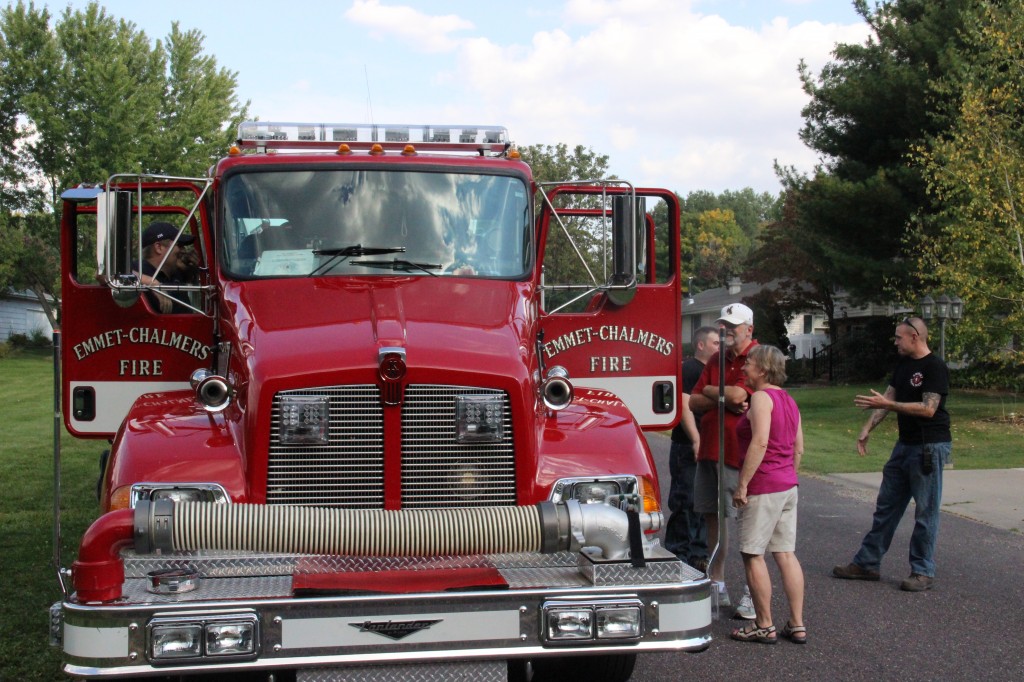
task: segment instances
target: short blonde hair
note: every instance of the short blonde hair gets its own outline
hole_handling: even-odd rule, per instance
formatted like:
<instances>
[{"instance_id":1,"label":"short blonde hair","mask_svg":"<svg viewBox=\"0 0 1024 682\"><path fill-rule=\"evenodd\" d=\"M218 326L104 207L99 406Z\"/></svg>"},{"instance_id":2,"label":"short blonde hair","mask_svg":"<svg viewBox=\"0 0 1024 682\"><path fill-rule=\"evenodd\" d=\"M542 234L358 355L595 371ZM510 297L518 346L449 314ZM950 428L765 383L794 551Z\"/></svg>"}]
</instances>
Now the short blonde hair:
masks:
<instances>
[{"instance_id":1,"label":"short blonde hair","mask_svg":"<svg viewBox=\"0 0 1024 682\"><path fill-rule=\"evenodd\" d=\"M786 357L777 347L769 345L756 345L747 353L747 358L765 372L767 382L774 385L781 386L787 379L785 368Z\"/></svg>"}]
</instances>

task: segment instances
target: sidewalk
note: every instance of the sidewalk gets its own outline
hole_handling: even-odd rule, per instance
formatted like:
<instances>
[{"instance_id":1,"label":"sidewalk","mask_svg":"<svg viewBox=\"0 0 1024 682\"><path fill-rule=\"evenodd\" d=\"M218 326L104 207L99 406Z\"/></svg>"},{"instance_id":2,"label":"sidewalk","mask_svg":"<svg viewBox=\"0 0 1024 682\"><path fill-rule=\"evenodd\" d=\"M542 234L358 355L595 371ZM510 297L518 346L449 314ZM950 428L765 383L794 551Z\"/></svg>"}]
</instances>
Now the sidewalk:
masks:
<instances>
[{"instance_id":1,"label":"sidewalk","mask_svg":"<svg viewBox=\"0 0 1024 682\"><path fill-rule=\"evenodd\" d=\"M1024 531L1024 469L988 470L972 470L946 469L944 473L942 509L947 512L981 522L995 527L1020 533ZM881 481L881 471L869 473L828 475L828 479L849 487L877 490Z\"/></svg>"}]
</instances>

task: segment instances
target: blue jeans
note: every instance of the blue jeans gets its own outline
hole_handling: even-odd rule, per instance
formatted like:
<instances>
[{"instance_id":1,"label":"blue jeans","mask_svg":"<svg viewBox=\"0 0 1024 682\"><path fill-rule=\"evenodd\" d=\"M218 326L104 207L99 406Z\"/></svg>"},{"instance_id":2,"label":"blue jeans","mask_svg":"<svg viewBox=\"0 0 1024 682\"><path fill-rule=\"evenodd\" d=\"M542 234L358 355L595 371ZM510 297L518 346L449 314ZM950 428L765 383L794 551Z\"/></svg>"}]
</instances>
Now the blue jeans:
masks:
<instances>
[{"instance_id":1,"label":"blue jeans","mask_svg":"<svg viewBox=\"0 0 1024 682\"><path fill-rule=\"evenodd\" d=\"M912 445L897 442L888 461L884 467L871 529L864 538L860 549L852 561L861 568L878 571L883 555L888 551L895 532L911 499L915 501L915 523L911 538L909 554L912 573L931 577L935 576L934 551L939 529L943 471L943 466L950 461L951 442ZM927 457L931 462L931 473L923 473L922 457Z\"/></svg>"},{"instance_id":2,"label":"blue jeans","mask_svg":"<svg viewBox=\"0 0 1024 682\"><path fill-rule=\"evenodd\" d=\"M696 466L692 445L688 443L678 443L673 441L670 450L670 469L671 479L668 506L671 513L666 524L665 547L682 560L692 564L696 560L709 558L704 515L694 512L694 478Z\"/></svg>"}]
</instances>

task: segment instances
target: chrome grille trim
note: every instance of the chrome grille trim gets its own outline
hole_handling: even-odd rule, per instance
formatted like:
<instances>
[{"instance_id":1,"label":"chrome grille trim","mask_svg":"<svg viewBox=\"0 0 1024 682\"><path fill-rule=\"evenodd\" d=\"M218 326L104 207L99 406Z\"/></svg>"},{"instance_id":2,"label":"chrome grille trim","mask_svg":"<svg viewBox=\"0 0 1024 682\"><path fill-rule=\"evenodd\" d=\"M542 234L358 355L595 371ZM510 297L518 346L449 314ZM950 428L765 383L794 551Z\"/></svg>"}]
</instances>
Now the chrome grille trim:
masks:
<instances>
[{"instance_id":1,"label":"chrome grille trim","mask_svg":"<svg viewBox=\"0 0 1024 682\"><path fill-rule=\"evenodd\" d=\"M275 395L272 405L267 480L267 504L304 504L333 507L383 509L384 473L383 409L377 385L359 386L336 386L285 391ZM517 504L514 448L509 397L501 390L439 385L413 385L406 388L402 411L402 504L403 508L463 507ZM325 445L283 445L279 437L280 403L283 395L327 396L330 404L329 444ZM495 443L459 443L456 439L456 397L468 395L503 395L504 413L503 440Z\"/></svg>"},{"instance_id":2,"label":"chrome grille trim","mask_svg":"<svg viewBox=\"0 0 1024 682\"><path fill-rule=\"evenodd\" d=\"M271 411L270 438L267 479L267 504L303 504L349 508L383 508L384 475L383 470L383 415L378 388L374 385L326 387L286 391L275 395ZM279 438L280 402L283 395L326 395L330 402L329 445L282 445Z\"/></svg>"},{"instance_id":3,"label":"chrome grille trim","mask_svg":"<svg viewBox=\"0 0 1024 682\"><path fill-rule=\"evenodd\" d=\"M402 416L402 508L426 508L442 506L467 506L516 505L515 461L509 396L501 390L459 386L429 385L407 386ZM496 443L459 443L456 439L456 397L467 395L497 395L503 397L503 439Z\"/></svg>"}]
</instances>

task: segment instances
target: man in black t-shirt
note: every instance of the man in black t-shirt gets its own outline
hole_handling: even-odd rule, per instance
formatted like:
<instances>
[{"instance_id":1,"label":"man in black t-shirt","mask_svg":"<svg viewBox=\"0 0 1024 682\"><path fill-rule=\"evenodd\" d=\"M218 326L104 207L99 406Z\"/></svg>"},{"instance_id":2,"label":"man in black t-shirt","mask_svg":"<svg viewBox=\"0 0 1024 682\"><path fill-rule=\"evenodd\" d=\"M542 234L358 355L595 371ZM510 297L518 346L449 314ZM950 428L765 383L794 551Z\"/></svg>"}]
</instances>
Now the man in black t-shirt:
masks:
<instances>
[{"instance_id":1,"label":"man in black t-shirt","mask_svg":"<svg viewBox=\"0 0 1024 682\"><path fill-rule=\"evenodd\" d=\"M681 420L671 433L670 466L671 481L668 505L671 513L666 526L665 547L682 560L703 571L707 571L708 549L705 523L702 515L694 511L694 478L696 470L696 460L695 453L699 445L699 430L697 426L703 413L693 413L689 408L690 393L700 377L706 362L720 348L717 330L712 327L702 327L693 332L692 343L695 356L685 360L682 366L682 387Z\"/></svg>"},{"instance_id":2,"label":"man in black t-shirt","mask_svg":"<svg viewBox=\"0 0 1024 682\"><path fill-rule=\"evenodd\" d=\"M144 284L156 284L179 285L184 283L194 255L187 253L183 250L194 242L194 238L185 232L179 234L178 229L168 222L158 221L150 224L142 233L141 241L143 260L138 269ZM171 290L169 294L158 294L151 289L146 292L146 296L155 311L163 313L185 313L190 311L187 294L182 291Z\"/></svg>"},{"instance_id":3,"label":"man in black t-shirt","mask_svg":"<svg viewBox=\"0 0 1024 682\"><path fill-rule=\"evenodd\" d=\"M915 501L915 522L910 545L911 576L901 583L901 589L914 592L931 589L934 583L935 567L933 558L939 527L943 469L949 461L951 450L950 418L944 406L949 389L948 368L944 362L931 353L927 345L927 328L921 317L906 318L896 326L895 342L901 358L894 371L891 382L884 395L872 390L872 395L855 397L855 405L873 411L859 434L858 449L860 456L866 455L869 432L891 412L897 412L898 440L884 469L872 525L852 563L834 568L836 578L878 580L881 560L889 547L897 527L911 499Z\"/></svg>"}]
</instances>

